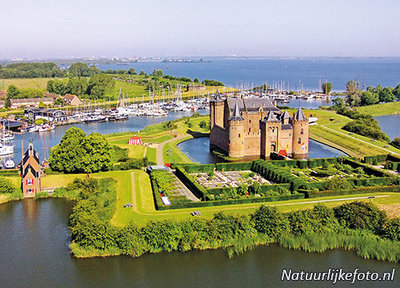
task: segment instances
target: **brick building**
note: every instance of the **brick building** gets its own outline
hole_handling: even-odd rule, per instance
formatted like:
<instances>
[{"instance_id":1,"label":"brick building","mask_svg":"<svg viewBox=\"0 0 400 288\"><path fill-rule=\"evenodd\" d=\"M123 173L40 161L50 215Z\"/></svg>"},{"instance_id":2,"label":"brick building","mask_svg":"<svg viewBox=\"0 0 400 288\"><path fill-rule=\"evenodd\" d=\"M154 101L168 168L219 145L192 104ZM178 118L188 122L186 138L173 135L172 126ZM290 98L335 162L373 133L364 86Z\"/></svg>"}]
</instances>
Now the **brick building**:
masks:
<instances>
[{"instance_id":1,"label":"brick building","mask_svg":"<svg viewBox=\"0 0 400 288\"><path fill-rule=\"evenodd\" d=\"M267 98L248 98L232 97L224 99L217 91L210 103L210 147L215 146L227 152L228 156L233 157L256 157L269 158L272 152L278 154L295 158L308 158L309 134L309 123L300 107L291 117L287 111L284 112L280 110Z\"/></svg>"},{"instance_id":2,"label":"brick building","mask_svg":"<svg viewBox=\"0 0 400 288\"><path fill-rule=\"evenodd\" d=\"M37 193L41 191L41 169L38 154L34 148L32 143L30 143L28 148L25 152L22 159L21 166L21 184L24 198L34 197Z\"/></svg>"}]
</instances>

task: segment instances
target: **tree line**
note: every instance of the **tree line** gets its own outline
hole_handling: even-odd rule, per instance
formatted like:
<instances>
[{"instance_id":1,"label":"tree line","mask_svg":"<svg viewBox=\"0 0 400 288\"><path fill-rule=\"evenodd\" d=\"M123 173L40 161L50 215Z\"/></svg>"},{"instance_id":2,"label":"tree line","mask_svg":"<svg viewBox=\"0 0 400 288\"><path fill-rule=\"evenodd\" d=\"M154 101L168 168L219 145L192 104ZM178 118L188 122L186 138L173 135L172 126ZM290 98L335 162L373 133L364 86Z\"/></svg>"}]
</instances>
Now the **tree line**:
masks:
<instances>
[{"instance_id":1,"label":"tree line","mask_svg":"<svg viewBox=\"0 0 400 288\"><path fill-rule=\"evenodd\" d=\"M398 101L400 100L400 84L395 87L396 88L390 87L383 87L380 85L375 86L377 87L369 86L367 87L366 91L362 91L359 87L358 82L351 80L346 83L346 90L347 94L346 99L346 104L352 107L357 106L362 106L371 105L379 103L384 103Z\"/></svg>"}]
</instances>

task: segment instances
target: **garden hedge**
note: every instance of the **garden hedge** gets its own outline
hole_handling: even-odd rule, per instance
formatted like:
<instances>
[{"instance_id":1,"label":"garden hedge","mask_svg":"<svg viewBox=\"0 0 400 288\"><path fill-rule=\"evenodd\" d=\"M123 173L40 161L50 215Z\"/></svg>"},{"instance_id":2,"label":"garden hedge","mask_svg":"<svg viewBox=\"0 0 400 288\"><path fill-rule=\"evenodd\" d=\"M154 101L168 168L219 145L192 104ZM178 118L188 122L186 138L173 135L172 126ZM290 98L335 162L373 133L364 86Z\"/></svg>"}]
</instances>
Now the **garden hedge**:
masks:
<instances>
[{"instance_id":1,"label":"garden hedge","mask_svg":"<svg viewBox=\"0 0 400 288\"><path fill-rule=\"evenodd\" d=\"M400 192L400 187L398 186L371 186L369 187L360 187L352 189L346 190L333 191L329 190L321 191L298 191L306 194L306 198L313 198L329 196L344 195L355 194L359 194L377 192Z\"/></svg>"},{"instance_id":2,"label":"garden hedge","mask_svg":"<svg viewBox=\"0 0 400 288\"><path fill-rule=\"evenodd\" d=\"M176 175L192 192L196 197L203 201L205 200L206 189L197 182L192 176L187 173L183 167L178 166L176 169Z\"/></svg>"}]
</instances>

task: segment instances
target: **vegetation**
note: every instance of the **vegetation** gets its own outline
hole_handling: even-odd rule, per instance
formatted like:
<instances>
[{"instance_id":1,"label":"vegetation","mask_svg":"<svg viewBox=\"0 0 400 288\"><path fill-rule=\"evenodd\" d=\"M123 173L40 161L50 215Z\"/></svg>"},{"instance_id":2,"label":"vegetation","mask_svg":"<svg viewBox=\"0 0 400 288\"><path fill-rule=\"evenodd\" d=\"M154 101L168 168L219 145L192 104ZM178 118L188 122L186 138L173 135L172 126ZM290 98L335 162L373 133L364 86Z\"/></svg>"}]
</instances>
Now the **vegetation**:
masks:
<instances>
[{"instance_id":1,"label":"vegetation","mask_svg":"<svg viewBox=\"0 0 400 288\"><path fill-rule=\"evenodd\" d=\"M324 82L326 83L323 83L321 88L324 94L330 94L330 93L332 89L332 83L328 82Z\"/></svg>"},{"instance_id":2,"label":"vegetation","mask_svg":"<svg viewBox=\"0 0 400 288\"><path fill-rule=\"evenodd\" d=\"M207 80L203 80L202 83L203 84L207 86L223 86L225 85L221 82L215 80L211 80L205 79Z\"/></svg>"},{"instance_id":3,"label":"vegetation","mask_svg":"<svg viewBox=\"0 0 400 288\"><path fill-rule=\"evenodd\" d=\"M390 138L383 132L382 132L378 122L370 115L361 113L356 110L353 110L345 108L341 108L337 110L337 113L348 117L355 120L349 122L343 126L343 129L348 131L354 133L375 139L380 140L386 141L390 141Z\"/></svg>"},{"instance_id":4,"label":"vegetation","mask_svg":"<svg viewBox=\"0 0 400 288\"><path fill-rule=\"evenodd\" d=\"M235 216L219 212L209 219L198 218L183 220L167 220L151 221L142 227L131 222L123 227L110 226L109 220L115 205L115 185L92 179L83 181L78 179L66 189L66 193L74 195L78 201L73 209L70 222L72 237L71 248L76 257L83 257L101 255L116 255L121 254L138 257L146 253L157 253L163 251L187 251L195 249L226 248L230 256L251 249L256 245L275 242L285 247L310 251L323 251L334 248L356 249L358 254L363 257L396 262L400 261L398 253L394 253L400 246L398 239L398 220L390 220L371 203L356 202L342 205L334 209L321 205L315 206L312 210L296 211L285 213L278 212L277 208L262 206L249 215ZM365 241L360 241L361 236Z\"/></svg>"},{"instance_id":5,"label":"vegetation","mask_svg":"<svg viewBox=\"0 0 400 288\"><path fill-rule=\"evenodd\" d=\"M399 149L400 149L400 137L396 137L395 139L394 137L394 141L393 139L390 144L395 147Z\"/></svg>"},{"instance_id":6,"label":"vegetation","mask_svg":"<svg viewBox=\"0 0 400 288\"><path fill-rule=\"evenodd\" d=\"M64 72L54 63L21 63L9 64L5 66L0 66L0 79L19 78L49 78L60 77L64 76Z\"/></svg>"},{"instance_id":7,"label":"vegetation","mask_svg":"<svg viewBox=\"0 0 400 288\"><path fill-rule=\"evenodd\" d=\"M0 194L4 194L5 193L9 194L14 193L16 189L15 188L13 184L7 179L2 177L0 177Z\"/></svg>"},{"instance_id":8,"label":"vegetation","mask_svg":"<svg viewBox=\"0 0 400 288\"><path fill-rule=\"evenodd\" d=\"M49 164L52 170L68 173L90 173L108 170L111 166L111 148L105 137L98 133L93 133L87 136L81 129L73 127L66 131L60 143L52 149L49 160Z\"/></svg>"}]
</instances>

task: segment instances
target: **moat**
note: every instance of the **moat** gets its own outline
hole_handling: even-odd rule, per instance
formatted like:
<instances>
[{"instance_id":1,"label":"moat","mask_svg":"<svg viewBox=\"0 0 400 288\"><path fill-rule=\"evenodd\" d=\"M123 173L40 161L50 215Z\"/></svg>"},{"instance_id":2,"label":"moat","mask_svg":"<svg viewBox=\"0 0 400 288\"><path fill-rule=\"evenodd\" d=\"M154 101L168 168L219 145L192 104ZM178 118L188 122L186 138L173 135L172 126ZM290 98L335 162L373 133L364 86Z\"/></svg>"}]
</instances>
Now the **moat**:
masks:
<instances>
[{"instance_id":1,"label":"moat","mask_svg":"<svg viewBox=\"0 0 400 288\"><path fill-rule=\"evenodd\" d=\"M78 259L71 257L69 249L70 234L67 224L72 207L71 203L60 199L38 200L29 199L0 205L0 262L4 264L0 270L1 287L142 287L287 287L310 287L308 282L280 282L282 268L297 270L304 269L308 271L326 271L330 268L342 268L349 271L358 268L362 271L386 272L400 268L399 264L364 259L356 255L354 251L333 250L322 253L308 253L296 250L291 250L274 245L260 247L229 259L226 252L222 250L165 253L146 255L139 258L120 256L106 258ZM351 286L358 287L375 287L380 283L361 281ZM386 287L399 287L400 278L397 274L394 282L381 283ZM317 287L333 287L330 282L320 282ZM337 287L346 287L346 281L335 285Z\"/></svg>"},{"instance_id":2,"label":"moat","mask_svg":"<svg viewBox=\"0 0 400 288\"><path fill-rule=\"evenodd\" d=\"M201 137L188 140L180 143L177 146L189 159L193 161L201 164L205 164L221 162L211 151L210 153L209 138L207 137ZM347 156L344 152L313 140L309 140L309 158L325 158L343 156Z\"/></svg>"}]
</instances>

